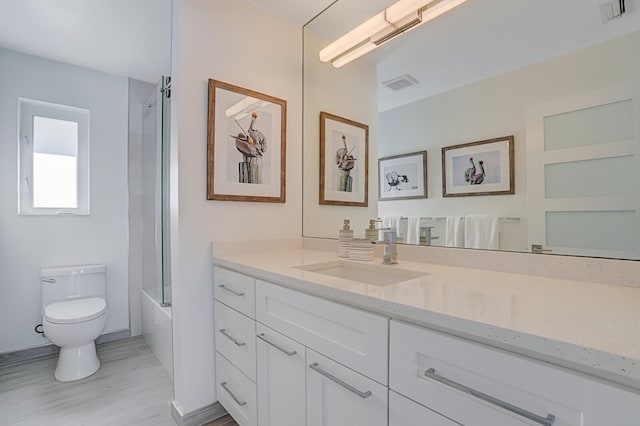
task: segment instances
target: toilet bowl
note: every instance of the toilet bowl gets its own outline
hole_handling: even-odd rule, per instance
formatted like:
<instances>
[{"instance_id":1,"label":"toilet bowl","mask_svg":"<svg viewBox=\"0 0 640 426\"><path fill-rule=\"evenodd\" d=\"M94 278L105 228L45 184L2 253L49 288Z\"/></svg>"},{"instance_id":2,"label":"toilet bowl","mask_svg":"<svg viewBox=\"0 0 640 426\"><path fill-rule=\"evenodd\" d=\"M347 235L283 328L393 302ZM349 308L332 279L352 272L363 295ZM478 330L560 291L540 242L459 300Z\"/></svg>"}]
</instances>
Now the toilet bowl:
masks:
<instances>
[{"instance_id":1,"label":"toilet bowl","mask_svg":"<svg viewBox=\"0 0 640 426\"><path fill-rule=\"evenodd\" d=\"M54 376L58 381L71 381L80 379L91 375L99 369L100 363L96 353L95 340L104 330L106 322L106 304L103 298L86 298L54 303L45 307L43 326L45 336L54 344L60 347L58 361Z\"/></svg>"},{"instance_id":2,"label":"toilet bowl","mask_svg":"<svg viewBox=\"0 0 640 426\"><path fill-rule=\"evenodd\" d=\"M59 346L60 350L54 376L58 381L70 381L82 379L95 373L101 366L96 352L95 341L105 329L107 317L106 294L106 265L83 265L41 269L43 327L44 335L55 345Z\"/></svg>"}]
</instances>

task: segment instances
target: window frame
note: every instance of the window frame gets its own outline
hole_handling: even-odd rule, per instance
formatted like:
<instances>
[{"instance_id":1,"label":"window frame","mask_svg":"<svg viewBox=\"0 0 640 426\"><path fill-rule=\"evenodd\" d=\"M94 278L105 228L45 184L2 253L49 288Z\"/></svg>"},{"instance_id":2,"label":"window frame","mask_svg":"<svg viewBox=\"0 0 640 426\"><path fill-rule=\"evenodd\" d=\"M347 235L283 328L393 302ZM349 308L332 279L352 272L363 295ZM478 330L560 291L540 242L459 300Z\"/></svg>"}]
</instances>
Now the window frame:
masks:
<instances>
[{"instance_id":1,"label":"window frame","mask_svg":"<svg viewBox=\"0 0 640 426\"><path fill-rule=\"evenodd\" d=\"M89 159L90 139L89 129L90 121L90 111L86 109L23 98L18 98L18 121L19 125L18 138L18 215L90 215L90 163ZM77 175L77 208L58 208L34 207L33 178L33 158L34 154L33 131L33 116L76 122L78 126Z\"/></svg>"}]
</instances>

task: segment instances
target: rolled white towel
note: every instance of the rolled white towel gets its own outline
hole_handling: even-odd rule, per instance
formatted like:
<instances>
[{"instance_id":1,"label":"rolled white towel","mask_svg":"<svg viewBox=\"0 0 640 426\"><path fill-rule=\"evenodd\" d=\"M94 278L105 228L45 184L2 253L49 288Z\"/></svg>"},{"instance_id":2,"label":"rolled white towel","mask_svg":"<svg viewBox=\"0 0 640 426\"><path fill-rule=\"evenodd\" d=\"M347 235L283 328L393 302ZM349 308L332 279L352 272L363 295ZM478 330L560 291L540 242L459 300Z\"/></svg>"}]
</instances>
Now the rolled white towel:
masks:
<instances>
[{"instance_id":1,"label":"rolled white towel","mask_svg":"<svg viewBox=\"0 0 640 426\"><path fill-rule=\"evenodd\" d=\"M496 250L499 249L499 239L498 218L493 216L472 215L465 217L465 248L488 249Z\"/></svg>"},{"instance_id":2,"label":"rolled white towel","mask_svg":"<svg viewBox=\"0 0 640 426\"><path fill-rule=\"evenodd\" d=\"M410 216L408 218L406 243L409 244L420 245L420 230L421 216Z\"/></svg>"},{"instance_id":3,"label":"rolled white towel","mask_svg":"<svg viewBox=\"0 0 640 426\"><path fill-rule=\"evenodd\" d=\"M464 247L465 240L464 239L464 235L463 218L459 216L447 216L446 219L445 242L445 247Z\"/></svg>"}]
</instances>

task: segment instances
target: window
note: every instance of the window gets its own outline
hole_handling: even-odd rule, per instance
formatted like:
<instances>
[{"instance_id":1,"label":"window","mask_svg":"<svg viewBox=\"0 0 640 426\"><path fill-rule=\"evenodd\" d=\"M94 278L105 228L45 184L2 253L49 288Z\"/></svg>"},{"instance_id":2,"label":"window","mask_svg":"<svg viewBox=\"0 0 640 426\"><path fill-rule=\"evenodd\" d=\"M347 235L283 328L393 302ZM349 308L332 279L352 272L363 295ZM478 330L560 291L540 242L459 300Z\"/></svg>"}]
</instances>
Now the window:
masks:
<instances>
[{"instance_id":1,"label":"window","mask_svg":"<svg viewBox=\"0 0 640 426\"><path fill-rule=\"evenodd\" d=\"M19 118L20 132L19 146L20 160L19 213L26 215L47 215L68 214L89 215L89 110L25 99L19 99Z\"/></svg>"}]
</instances>

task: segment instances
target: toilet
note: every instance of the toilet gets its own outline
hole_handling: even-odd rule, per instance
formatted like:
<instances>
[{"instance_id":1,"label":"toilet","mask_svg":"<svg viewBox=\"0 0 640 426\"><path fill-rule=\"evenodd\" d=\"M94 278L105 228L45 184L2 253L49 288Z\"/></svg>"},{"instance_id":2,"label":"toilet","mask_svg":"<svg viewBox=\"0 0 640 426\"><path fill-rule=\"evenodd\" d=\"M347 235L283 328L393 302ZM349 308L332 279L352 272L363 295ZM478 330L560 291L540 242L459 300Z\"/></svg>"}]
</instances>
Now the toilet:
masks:
<instances>
[{"instance_id":1,"label":"toilet","mask_svg":"<svg viewBox=\"0 0 640 426\"><path fill-rule=\"evenodd\" d=\"M95 373L101 365L96 353L95 340L104 331L107 313L106 302L106 265L81 265L64 267L46 268L41 270L43 326L44 335L54 344L61 347L54 376L58 381L72 381L82 379Z\"/></svg>"}]
</instances>

